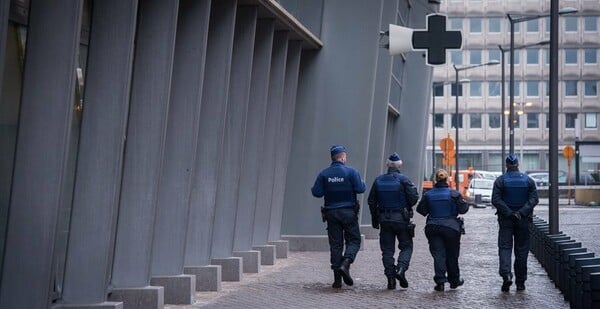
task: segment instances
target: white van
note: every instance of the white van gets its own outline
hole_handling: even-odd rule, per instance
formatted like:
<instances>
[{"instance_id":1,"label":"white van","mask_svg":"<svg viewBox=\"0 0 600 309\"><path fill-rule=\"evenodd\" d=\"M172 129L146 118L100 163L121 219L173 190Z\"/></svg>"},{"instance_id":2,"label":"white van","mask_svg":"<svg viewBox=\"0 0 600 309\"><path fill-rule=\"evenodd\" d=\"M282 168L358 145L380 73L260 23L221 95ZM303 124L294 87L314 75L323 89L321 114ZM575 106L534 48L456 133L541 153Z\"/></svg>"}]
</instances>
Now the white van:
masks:
<instances>
[{"instance_id":1,"label":"white van","mask_svg":"<svg viewBox=\"0 0 600 309\"><path fill-rule=\"evenodd\" d=\"M493 188L494 180L481 178L473 178L469 184L466 194L467 195L466 199L468 203L474 206L478 206L480 203L487 204L491 204L491 197ZM481 195L481 201L476 200L477 195Z\"/></svg>"}]
</instances>

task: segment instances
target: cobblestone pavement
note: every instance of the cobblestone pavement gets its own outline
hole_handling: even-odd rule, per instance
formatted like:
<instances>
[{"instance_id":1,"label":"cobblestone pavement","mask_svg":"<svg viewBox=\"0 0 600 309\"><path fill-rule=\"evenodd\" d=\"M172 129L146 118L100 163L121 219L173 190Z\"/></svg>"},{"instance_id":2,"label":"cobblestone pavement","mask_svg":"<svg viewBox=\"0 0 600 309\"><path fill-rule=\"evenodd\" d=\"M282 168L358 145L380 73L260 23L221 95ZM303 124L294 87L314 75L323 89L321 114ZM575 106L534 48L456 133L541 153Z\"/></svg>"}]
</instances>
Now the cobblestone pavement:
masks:
<instances>
[{"instance_id":1,"label":"cobblestone pavement","mask_svg":"<svg viewBox=\"0 0 600 309\"><path fill-rule=\"evenodd\" d=\"M467 233L462 239L460 266L465 285L455 290L450 290L447 284L445 292L434 292L432 260L423 231L424 218L416 213L417 230L411 266L407 273L409 288L405 289L387 290L377 239L367 239L351 270L355 283L352 287L344 285L342 289L331 289L332 273L328 266L328 252L291 252L287 259L278 259L275 266L262 266L259 274L245 274L241 282L223 282L221 292L197 292L195 304L184 306L164 306L171 309L212 308L421 308L569 308L569 304L563 300L563 296L550 280L533 255L529 256L527 289L522 292L516 292L513 285L509 293L500 292L501 279L498 274L497 241L497 223L493 208L472 208L465 216ZM600 215L600 209L596 209L596 216ZM543 204L538 211L543 213Z\"/></svg>"}]
</instances>

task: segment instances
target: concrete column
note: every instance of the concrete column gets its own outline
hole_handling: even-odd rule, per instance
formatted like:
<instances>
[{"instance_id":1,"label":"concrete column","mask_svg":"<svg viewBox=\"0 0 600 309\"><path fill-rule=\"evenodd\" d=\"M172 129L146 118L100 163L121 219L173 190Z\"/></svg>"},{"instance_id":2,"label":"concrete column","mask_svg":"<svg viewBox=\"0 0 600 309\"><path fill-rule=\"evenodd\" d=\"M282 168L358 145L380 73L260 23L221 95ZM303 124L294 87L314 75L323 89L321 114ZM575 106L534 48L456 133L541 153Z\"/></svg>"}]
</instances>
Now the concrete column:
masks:
<instances>
[{"instance_id":1,"label":"concrete column","mask_svg":"<svg viewBox=\"0 0 600 309\"><path fill-rule=\"evenodd\" d=\"M153 241L151 266L152 283L165 287L165 302L169 304L191 304L194 300L196 277L192 275L183 275L186 234L188 225L189 199L198 138L199 120L208 32L208 24L210 12L210 0L180 0L169 108L165 149L159 185L158 189L156 227Z\"/></svg>"},{"instance_id":2,"label":"concrete column","mask_svg":"<svg viewBox=\"0 0 600 309\"><path fill-rule=\"evenodd\" d=\"M11 0L0 0L0 59L3 59L3 61L0 61L0 93L2 93L2 89L4 74L4 62L6 51L6 44L8 28L9 22L8 24L10 5Z\"/></svg>"},{"instance_id":3,"label":"concrete column","mask_svg":"<svg viewBox=\"0 0 600 309\"><path fill-rule=\"evenodd\" d=\"M263 138L267 101L270 69L274 32L274 20L258 19L254 48L252 74L244 140L244 152L241 159L244 171L240 176L237 202L238 204L235 223L234 246L234 251L246 251L252 249L252 237L257 194L259 166L261 159L261 149L259 141Z\"/></svg>"},{"instance_id":4,"label":"concrete column","mask_svg":"<svg viewBox=\"0 0 600 309\"><path fill-rule=\"evenodd\" d=\"M19 125L15 157L10 207L0 288L0 308L46 308L50 303L53 282L53 258L57 253L55 249L58 215L61 206L73 197L66 195L66 174L72 123L76 64L81 25L82 2L74 0L58 0L53 2L41 1L31 6L25 60L27 64L24 68Z\"/></svg>"},{"instance_id":5,"label":"concrete column","mask_svg":"<svg viewBox=\"0 0 600 309\"><path fill-rule=\"evenodd\" d=\"M216 282L216 278L199 278L198 274L205 274L210 277L214 273L212 268L203 270L198 268L208 266L211 262L212 234L218 176L221 161L222 147L228 98L237 0L213 0L211 6L206 60L200 117L200 124L198 136L198 142L190 200L190 210L185 259L186 273L193 273L197 275L197 282L202 281Z\"/></svg>"},{"instance_id":6,"label":"concrete column","mask_svg":"<svg viewBox=\"0 0 600 309\"><path fill-rule=\"evenodd\" d=\"M257 200L254 221L253 245L262 245L267 244L268 238L268 232L271 216L276 157L283 154L283 147L277 139L280 128L279 124L281 117L285 76L285 70L288 46L288 38L289 34L285 31L276 31L274 37L268 96L267 107L267 112L264 133L261 143L262 151L258 176Z\"/></svg>"},{"instance_id":7,"label":"concrete column","mask_svg":"<svg viewBox=\"0 0 600 309\"><path fill-rule=\"evenodd\" d=\"M118 218L112 277L111 283L115 288L108 300L123 301L126 308L161 308L163 304L163 289L149 286L150 280L151 257L160 170L163 156L173 63L178 6L178 1L144 0L140 1L129 116L126 147L124 159L121 197Z\"/></svg>"},{"instance_id":8,"label":"concrete column","mask_svg":"<svg viewBox=\"0 0 600 309\"><path fill-rule=\"evenodd\" d=\"M320 235L325 238L325 226L321 221L319 208L324 202L311 196L310 189L319 171L330 165L329 147L333 144L344 144L348 149L348 165L356 167L364 178L366 167L366 150L369 145L372 103L375 89L374 80L376 74L381 10L382 1L356 1L329 0L323 2L323 19L328 21L322 25L321 36L324 44L322 50L303 52L301 63L291 151L295 158L288 166L282 225L282 234L303 236L310 235ZM290 241L290 250L294 250L294 244Z\"/></svg>"},{"instance_id":9,"label":"concrete column","mask_svg":"<svg viewBox=\"0 0 600 309\"><path fill-rule=\"evenodd\" d=\"M276 149L274 177L273 196L268 236L268 241L279 241L281 237L281 226L283 205L286 177L292 139L292 132L296 100L300 59L302 49L301 42L297 41L290 41L287 53L286 67L281 112L281 116L276 137L277 145ZM286 256L287 252L277 252L278 256ZM280 251L286 247L284 244L276 248Z\"/></svg>"},{"instance_id":10,"label":"concrete column","mask_svg":"<svg viewBox=\"0 0 600 309\"><path fill-rule=\"evenodd\" d=\"M92 10L91 44L88 52L86 82L84 101L84 121L82 122L71 218L69 248L67 255L62 301L66 304L101 304L106 300L108 284L106 279L111 270L114 232L118 204L119 200L122 163L129 104L137 10L137 0L108 0L96 3Z\"/></svg>"}]
</instances>

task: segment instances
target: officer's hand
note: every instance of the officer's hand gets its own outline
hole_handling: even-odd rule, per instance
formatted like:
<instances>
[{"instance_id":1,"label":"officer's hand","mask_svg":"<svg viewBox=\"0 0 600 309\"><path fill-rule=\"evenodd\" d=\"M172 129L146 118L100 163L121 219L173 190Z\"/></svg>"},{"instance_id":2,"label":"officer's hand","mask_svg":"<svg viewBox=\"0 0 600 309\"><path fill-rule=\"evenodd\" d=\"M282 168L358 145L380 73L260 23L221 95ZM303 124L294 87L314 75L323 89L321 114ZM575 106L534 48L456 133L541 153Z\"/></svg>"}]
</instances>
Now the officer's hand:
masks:
<instances>
[{"instance_id":1,"label":"officer's hand","mask_svg":"<svg viewBox=\"0 0 600 309\"><path fill-rule=\"evenodd\" d=\"M512 211L511 217L517 220L521 220L521 216L522 217L520 213L518 211L514 211L513 213Z\"/></svg>"},{"instance_id":2,"label":"officer's hand","mask_svg":"<svg viewBox=\"0 0 600 309\"><path fill-rule=\"evenodd\" d=\"M413 218L414 216L414 212L412 208L413 207L409 208L408 209L408 216L409 218Z\"/></svg>"},{"instance_id":3,"label":"officer's hand","mask_svg":"<svg viewBox=\"0 0 600 309\"><path fill-rule=\"evenodd\" d=\"M379 229L379 221L376 219L372 218L371 223L372 227L375 229Z\"/></svg>"}]
</instances>

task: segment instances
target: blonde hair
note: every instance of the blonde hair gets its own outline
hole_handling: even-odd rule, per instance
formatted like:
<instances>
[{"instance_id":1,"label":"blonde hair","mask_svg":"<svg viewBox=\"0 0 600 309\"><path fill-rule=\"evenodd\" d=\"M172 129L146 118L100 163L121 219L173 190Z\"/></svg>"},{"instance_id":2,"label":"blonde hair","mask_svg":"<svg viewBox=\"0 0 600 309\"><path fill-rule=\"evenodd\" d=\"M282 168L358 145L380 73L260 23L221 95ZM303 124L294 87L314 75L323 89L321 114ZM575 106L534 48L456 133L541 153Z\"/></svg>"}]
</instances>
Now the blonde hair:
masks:
<instances>
[{"instance_id":1,"label":"blonde hair","mask_svg":"<svg viewBox=\"0 0 600 309\"><path fill-rule=\"evenodd\" d=\"M438 182L442 181L446 182L448 178L448 173L447 171L443 169L438 169L435 174L435 178L436 182Z\"/></svg>"}]
</instances>

